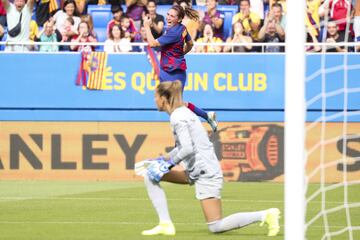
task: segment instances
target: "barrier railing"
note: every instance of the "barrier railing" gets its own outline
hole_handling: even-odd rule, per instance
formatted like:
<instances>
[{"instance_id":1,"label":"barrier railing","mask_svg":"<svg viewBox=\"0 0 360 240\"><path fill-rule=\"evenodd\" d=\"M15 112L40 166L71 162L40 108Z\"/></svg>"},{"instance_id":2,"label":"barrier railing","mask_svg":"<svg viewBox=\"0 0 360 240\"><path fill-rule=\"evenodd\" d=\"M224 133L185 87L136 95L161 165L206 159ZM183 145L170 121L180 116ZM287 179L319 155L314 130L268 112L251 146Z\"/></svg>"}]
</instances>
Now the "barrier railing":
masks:
<instances>
[{"instance_id":1,"label":"barrier railing","mask_svg":"<svg viewBox=\"0 0 360 240\"><path fill-rule=\"evenodd\" d=\"M45 45L45 46L49 45L56 46L85 46L83 45L90 46L108 46L119 45L119 43L90 42L83 43L75 42L45 42L23 41L19 42L5 41L0 41L0 46L4 45L5 46L19 46L23 47L28 46L41 46ZM265 47L284 47L287 45L281 42L277 43L263 43L259 42L245 43L225 43L227 42L219 43L196 43L195 41L194 46L206 46L210 47L221 46L223 47L228 46L232 47L232 52L234 47L242 46L243 47L247 46L256 47L261 47L261 52L264 52ZM317 50L322 50L323 48L340 47L360 47L360 42L337 42L335 43L306 43L304 47L309 47L320 48ZM133 42L126 44L135 47L143 47L149 45L144 42Z\"/></svg>"}]
</instances>

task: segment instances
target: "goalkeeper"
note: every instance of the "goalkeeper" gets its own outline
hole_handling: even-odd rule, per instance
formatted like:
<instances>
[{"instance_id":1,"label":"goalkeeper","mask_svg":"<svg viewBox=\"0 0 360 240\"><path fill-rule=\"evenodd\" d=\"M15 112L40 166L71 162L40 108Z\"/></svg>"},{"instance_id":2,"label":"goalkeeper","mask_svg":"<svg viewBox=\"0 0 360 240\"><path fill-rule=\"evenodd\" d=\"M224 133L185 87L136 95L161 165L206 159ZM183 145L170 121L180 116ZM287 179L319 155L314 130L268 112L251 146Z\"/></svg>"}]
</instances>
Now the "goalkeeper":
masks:
<instances>
[{"instance_id":1,"label":"goalkeeper","mask_svg":"<svg viewBox=\"0 0 360 240\"><path fill-rule=\"evenodd\" d=\"M268 236L274 236L278 234L279 230L279 209L273 208L267 210L252 212L239 212L223 218L222 214L221 199L221 191L223 184L223 177L221 168L218 160L215 154L212 143L209 140L207 133L196 115L182 104L182 86L180 81L167 81L159 84L156 89L155 100L158 110L166 112L170 115L170 120L171 128L175 138L176 146L167 156L151 160L145 160L136 164L135 167L136 174L143 176L148 194L157 213L160 221L159 225L149 230L142 231L142 235L175 235L175 228L171 220L168 209L165 193L158 182L164 181L181 184L195 184L196 197L200 202L209 230L214 233L219 233L243 227L256 222L260 222L268 225Z\"/></svg>"}]
</instances>

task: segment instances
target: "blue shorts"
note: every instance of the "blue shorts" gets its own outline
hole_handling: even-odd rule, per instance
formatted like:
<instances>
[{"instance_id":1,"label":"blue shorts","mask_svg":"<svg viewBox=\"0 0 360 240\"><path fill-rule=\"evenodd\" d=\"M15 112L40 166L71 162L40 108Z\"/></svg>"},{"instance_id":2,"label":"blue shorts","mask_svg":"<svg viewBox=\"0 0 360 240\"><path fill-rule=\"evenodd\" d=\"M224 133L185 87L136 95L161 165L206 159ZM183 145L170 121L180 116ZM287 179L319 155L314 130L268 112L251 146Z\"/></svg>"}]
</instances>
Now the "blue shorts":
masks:
<instances>
[{"instance_id":1,"label":"blue shorts","mask_svg":"<svg viewBox=\"0 0 360 240\"><path fill-rule=\"evenodd\" d=\"M180 70L176 70L171 72L167 72L162 69L160 69L160 82L169 81L173 81L177 80L181 81L182 85L183 90L184 89L186 82L186 71Z\"/></svg>"}]
</instances>

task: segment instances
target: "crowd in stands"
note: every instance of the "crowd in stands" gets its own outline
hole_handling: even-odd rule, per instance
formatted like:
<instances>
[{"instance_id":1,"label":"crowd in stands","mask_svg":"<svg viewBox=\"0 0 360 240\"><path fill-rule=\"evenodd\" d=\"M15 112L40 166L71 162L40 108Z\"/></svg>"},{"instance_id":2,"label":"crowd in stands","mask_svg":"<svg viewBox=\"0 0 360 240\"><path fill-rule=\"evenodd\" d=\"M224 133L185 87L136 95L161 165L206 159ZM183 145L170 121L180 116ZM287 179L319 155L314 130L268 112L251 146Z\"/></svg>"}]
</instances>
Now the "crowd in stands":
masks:
<instances>
[{"instance_id":1,"label":"crowd in stands","mask_svg":"<svg viewBox=\"0 0 360 240\"><path fill-rule=\"evenodd\" d=\"M286 12L286 0L192 0L140 0L0 0L0 40L10 42L59 42L70 43L66 45L6 45L4 51L43 51L47 52L64 51L105 51L110 53L121 52L142 51L144 47L131 45L132 42L139 43L146 42L146 36L143 25L144 16L150 16L153 21L151 29L155 38L161 36L166 28L166 15L157 13L157 6L162 5L178 5L198 9L199 21L195 21L191 18L185 16L182 23L186 26L193 40L199 44L194 47L193 52L284 52L284 44L275 45L277 43L285 43ZM307 42L312 43L326 42L327 43L360 41L360 0L306 0L307 10L305 21L307 32ZM87 13L89 5L111 5L110 10L113 17L107 24L105 40L100 39L94 25L92 15ZM223 5L231 5L236 6L237 12L232 15L231 25L225 26L224 22L225 18L224 13L217 8ZM337 45L332 47L327 46L327 52L339 52L360 50L358 47L342 47ZM321 46L314 44L305 50L309 51L321 51ZM88 45L95 42L106 42L104 47ZM251 43L274 43L262 46L255 45ZM218 44L225 42L235 44L222 46ZM201 9L196 7L201 5L206 5ZM70 45L74 42L82 44L78 45Z\"/></svg>"}]
</instances>

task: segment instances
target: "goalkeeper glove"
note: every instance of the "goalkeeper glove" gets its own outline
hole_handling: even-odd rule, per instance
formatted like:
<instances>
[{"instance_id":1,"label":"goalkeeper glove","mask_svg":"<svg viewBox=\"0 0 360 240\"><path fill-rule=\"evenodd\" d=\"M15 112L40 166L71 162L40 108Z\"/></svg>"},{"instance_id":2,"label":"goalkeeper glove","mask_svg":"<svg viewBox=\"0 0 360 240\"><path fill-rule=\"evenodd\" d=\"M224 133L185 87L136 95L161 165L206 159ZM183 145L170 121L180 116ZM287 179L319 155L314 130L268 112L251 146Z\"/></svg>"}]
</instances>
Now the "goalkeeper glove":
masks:
<instances>
[{"instance_id":1,"label":"goalkeeper glove","mask_svg":"<svg viewBox=\"0 0 360 240\"><path fill-rule=\"evenodd\" d=\"M171 159L167 161L162 157L160 157L153 160L155 160L155 161L149 165L147 172L148 175L150 179L156 182L160 182L161 178L167 173L171 171L169 170L176 165L175 164L172 159Z\"/></svg>"}]
</instances>

